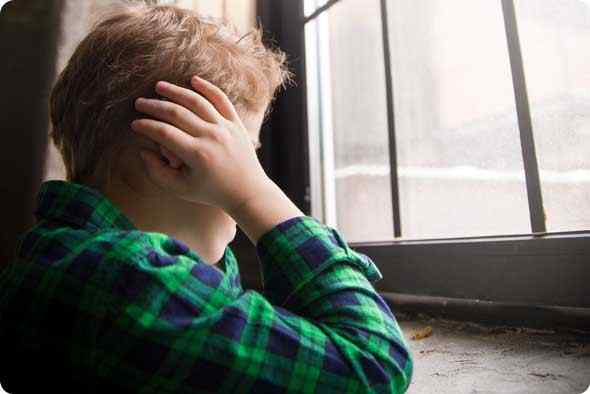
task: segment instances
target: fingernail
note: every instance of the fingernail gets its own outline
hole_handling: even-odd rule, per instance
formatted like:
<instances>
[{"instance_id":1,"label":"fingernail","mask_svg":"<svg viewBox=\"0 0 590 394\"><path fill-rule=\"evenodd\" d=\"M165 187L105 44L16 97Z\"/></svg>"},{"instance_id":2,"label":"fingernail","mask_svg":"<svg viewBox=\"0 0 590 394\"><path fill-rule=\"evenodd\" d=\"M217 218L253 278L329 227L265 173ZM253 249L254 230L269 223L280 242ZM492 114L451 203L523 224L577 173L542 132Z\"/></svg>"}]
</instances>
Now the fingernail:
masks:
<instances>
[{"instance_id":1,"label":"fingernail","mask_svg":"<svg viewBox=\"0 0 590 394\"><path fill-rule=\"evenodd\" d=\"M131 128L133 131L137 131L138 122L139 121L135 120L131 122Z\"/></svg>"}]
</instances>

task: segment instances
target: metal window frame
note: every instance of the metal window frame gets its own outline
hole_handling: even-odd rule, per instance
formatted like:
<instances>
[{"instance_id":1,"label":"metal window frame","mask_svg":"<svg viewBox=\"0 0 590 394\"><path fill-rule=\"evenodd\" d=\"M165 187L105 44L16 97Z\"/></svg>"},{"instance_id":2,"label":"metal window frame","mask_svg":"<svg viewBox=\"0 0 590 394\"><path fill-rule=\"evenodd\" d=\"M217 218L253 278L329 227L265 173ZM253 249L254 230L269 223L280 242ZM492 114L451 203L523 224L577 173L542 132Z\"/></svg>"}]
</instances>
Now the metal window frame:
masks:
<instances>
[{"instance_id":1,"label":"metal window frame","mask_svg":"<svg viewBox=\"0 0 590 394\"><path fill-rule=\"evenodd\" d=\"M351 243L352 247L372 258L385 277L375 285L382 294L404 294L409 297L423 297L468 300L472 311L473 301L516 306L520 313L531 312L530 318L542 308L549 320L562 316L565 310L584 310L584 318L574 319L579 325L590 325L590 314L585 313L590 306L587 284L590 280L590 231L547 233L543 226L542 201L522 59L518 38L512 35L517 28L512 0L502 0L521 134L521 142L527 177L527 190L531 212L532 234L417 240L393 240L389 242L373 242ZM330 1L305 18L303 11L303 0L259 0L259 18L268 40L291 55L291 69L296 75L296 86L281 94L275 104L274 115L267 124L263 146L264 156L272 156L273 160L263 162L267 171L275 176L279 184L306 214L311 214L309 200L309 164L306 156L300 155L309 152L305 58L304 25L343 0ZM390 111L388 115L390 140L395 142L395 131L393 107L393 84L387 86ZM388 32L386 0L381 0L384 41ZM391 165L395 166L395 146L390 147ZM501 313L505 308L486 308ZM393 71L386 66L386 72L390 77ZM385 58L390 58L391 54L386 48ZM498 320L505 320L506 316L497 315ZM301 166L289 165L295 161Z\"/></svg>"}]
</instances>

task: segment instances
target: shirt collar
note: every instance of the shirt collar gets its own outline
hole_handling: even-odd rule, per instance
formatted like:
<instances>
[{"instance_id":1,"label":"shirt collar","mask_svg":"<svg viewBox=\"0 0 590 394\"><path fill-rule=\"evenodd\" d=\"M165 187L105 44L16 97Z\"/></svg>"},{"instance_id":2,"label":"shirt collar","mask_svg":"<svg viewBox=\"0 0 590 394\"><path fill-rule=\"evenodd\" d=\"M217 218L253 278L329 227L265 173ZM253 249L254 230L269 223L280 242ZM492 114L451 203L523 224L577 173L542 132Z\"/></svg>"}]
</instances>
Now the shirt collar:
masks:
<instances>
[{"instance_id":1,"label":"shirt collar","mask_svg":"<svg viewBox=\"0 0 590 394\"><path fill-rule=\"evenodd\" d=\"M49 180L41 184L37 198L37 207L34 213L37 220L46 219L59 221L82 228L101 229L116 228L130 230L135 230L136 228L127 216L122 213L110 200L99 191L88 186L68 181L58 180Z\"/></svg>"}]
</instances>

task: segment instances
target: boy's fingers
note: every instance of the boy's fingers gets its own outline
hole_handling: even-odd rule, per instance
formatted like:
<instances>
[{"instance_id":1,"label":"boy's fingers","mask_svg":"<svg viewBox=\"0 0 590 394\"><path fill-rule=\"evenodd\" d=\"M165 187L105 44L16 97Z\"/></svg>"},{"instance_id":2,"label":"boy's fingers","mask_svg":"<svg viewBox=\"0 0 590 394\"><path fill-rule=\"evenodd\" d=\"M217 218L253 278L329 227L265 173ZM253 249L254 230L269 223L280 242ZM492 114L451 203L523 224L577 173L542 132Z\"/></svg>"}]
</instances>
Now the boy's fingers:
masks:
<instances>
[{"instance_id":1,"label":"boy's fingers","mask_svg":"<svg viewBox=\"0 0 590 394\"><path fill-rule=\"evenodd\" d=\"M134 131L145 136L155 142L163 146L176 155L185 162L189 161L190 157L194 155L195 142L195 138L171 125L160 121L149 119L140 119L132 122L131 127Z\"/></svg>"},{"instance_id":2,"label":"boy's fingers","mask_svg":"<svg viewBox=\"0 0 590 394\"><path fill-rule=\"evenodd\" d=\"M219 123L221 116L212 104L204 97L194 91L163 81L161 81L156 84L156 92L160 95L169 99L193 112L203 120L212 123Z\"/></svg>"},{"instance_id":3,"label":"boy's fingers","mask_svg":"<svg viewBox=\"0 0 590 394\"><path fill-rule=\"evenodd\" d=\"M222 116L231 121L236 121L240 120L238 115L232 102L222 90L212 83L197 76L194 76L191 80L191 84L195 90L201 93L212 103Z\"/></svg>"},{"instance_id":4,"label":"boy's fingers","mask_svg":"<svg viewBox=\"0 0 590 394\"><path fill-rule=\"evenodd\" d=\"M202 136L212 131L213 125L205 121L186 108L176 103L156 99L138 98L135 103L135 107L138 111L171 124L188 133L194 136Z\"/></svg>"},{"instance_id":5,"label":"boy's fingers","mask_svg":"<svg viewBox=\"0 0 590 394\"><path fill-rule=\"evenodd\" d=\"M182 174L178 169L174 169L165 164L160 158L158 154L148 150L141 150L140 155L144 163L147 174L152 183L161 189L168 192L177 193L182 192Z\"/></svg>"}]
</instances>

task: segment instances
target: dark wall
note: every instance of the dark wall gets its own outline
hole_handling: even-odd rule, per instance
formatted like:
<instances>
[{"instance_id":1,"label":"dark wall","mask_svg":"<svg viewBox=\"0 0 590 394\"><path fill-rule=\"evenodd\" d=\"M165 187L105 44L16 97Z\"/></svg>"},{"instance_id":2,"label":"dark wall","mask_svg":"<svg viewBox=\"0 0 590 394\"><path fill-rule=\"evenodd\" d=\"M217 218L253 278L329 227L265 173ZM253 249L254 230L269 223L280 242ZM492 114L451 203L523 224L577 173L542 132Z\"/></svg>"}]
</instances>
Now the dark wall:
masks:
<instances>
[{"instance_id":1,"label":"dark wall","mask_svg":"<svg viewBox=\"0 0 590 394\"><path fill-rule=\"evenodd\" d=\"M0 83L2 93L0 97L0 123L2 131L0 162L0 189L2 213L2 224L0 232L0 268L12 258L18 235L33 224L32 212L36 193L42 177L48 126L48 113L47 102L49 89L54 73L54 64L59 27L59 18L62 2L58 0L14 0L4 6L0 15Z\"/></svg>"}]
</instances>

